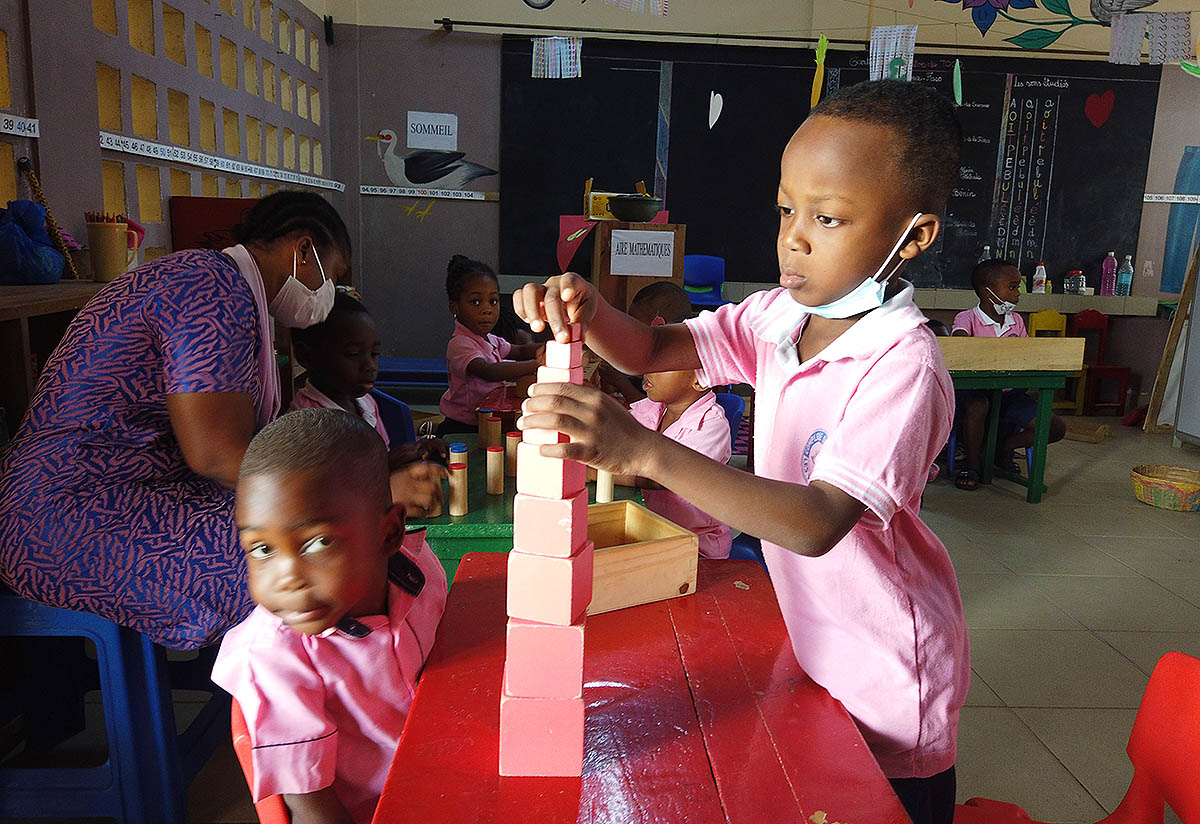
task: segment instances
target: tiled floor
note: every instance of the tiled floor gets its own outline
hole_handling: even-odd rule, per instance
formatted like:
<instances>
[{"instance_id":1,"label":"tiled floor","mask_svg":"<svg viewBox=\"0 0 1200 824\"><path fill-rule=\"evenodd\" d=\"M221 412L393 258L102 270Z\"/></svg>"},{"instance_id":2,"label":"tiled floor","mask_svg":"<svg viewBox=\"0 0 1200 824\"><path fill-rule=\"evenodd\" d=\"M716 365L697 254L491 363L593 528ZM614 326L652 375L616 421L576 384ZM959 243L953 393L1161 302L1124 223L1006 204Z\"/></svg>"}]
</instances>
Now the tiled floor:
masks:
<instances>
[{"instance_id":1,"label":"tiled floor","mask_svg":"<svg viewBox=\"0 0 1200 824\"><path fill-rule=\"evenodd\" d=\"M1128 471L1136 463L1170 463L1200 469L1200 449L1173 449L1169 436L1148 436L1111 421L1115 438L1099 445L1066 441L1051 447L1047 480L1050 490L1041 505L1026 505L1022 490L1004 482L967 494L945 481L934 482L925 493L924 517L947 545L958 571L972 644L974 680L961 721L958 769L960 801L978 795L1020 804L1038 821L1072 824L1099 821L1118 804L1133 772L1124 751L1137 707L1156 659L1172 648L1200 656L1200 513L1174 513L1146 507L1132 497ZM256 820L231 749L214 757L191 789L191 815L196 824L251 824Z\"/></svg>"}]
</instances>

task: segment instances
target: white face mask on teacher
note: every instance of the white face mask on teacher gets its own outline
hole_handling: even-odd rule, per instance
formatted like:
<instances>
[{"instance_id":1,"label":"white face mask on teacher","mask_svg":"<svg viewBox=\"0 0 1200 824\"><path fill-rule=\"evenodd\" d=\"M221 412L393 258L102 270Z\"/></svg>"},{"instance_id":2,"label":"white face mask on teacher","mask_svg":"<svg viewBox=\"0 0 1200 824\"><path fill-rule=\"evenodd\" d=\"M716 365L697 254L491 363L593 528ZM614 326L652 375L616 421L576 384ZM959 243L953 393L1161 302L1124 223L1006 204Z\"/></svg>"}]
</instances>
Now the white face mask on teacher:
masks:
<instances>
[{"instance_id":1,"label":"white face mask on teacher","mask_svg":"<svg viewBox=\"0 0 1200 824\"><path fill-rule=\"evenodd\" d=\"M322 277L322 283L315 291L309 288L296 278L298 262L298 253L294 250L293 263L293 273L285 282L268 306L269 313L278 321L289 328L306 328L325 320L332 308L336 294L335 284L325 274L314 245L312 252Z\"/></svg>"}]
</instances>

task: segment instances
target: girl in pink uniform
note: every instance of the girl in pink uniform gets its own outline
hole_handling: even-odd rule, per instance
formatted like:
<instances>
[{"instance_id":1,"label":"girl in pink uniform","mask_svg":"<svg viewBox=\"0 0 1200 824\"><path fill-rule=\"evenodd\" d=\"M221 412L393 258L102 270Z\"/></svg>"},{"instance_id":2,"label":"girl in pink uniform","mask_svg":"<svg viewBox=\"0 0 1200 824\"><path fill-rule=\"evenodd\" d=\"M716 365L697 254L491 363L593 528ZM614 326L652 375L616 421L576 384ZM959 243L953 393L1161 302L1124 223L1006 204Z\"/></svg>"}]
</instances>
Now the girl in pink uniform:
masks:
<instances>
[{"instance_id":1,"label":"girl in pink uniform","mask_svg":"<svg viewBox=\"0 0 1200 824\"><path fill-rule=\"evenodd\" d=\"M610 472L648 477L730 526L759 536L797 659L810 676L844 704L915 823L948 824L953 820L957 723L970 679L967 633L954 571L944 546L919 518L920 497L931 465L948 436L954 408L952 385L933 334L913 301L913 286L898 277L907 262L932 246L941 228L940 213L957 176L961 134L948 98L918 83L879 81L846 88L820 103L795 133L783 153L777 203L780 286L682 323L650 328L608 306L588 282L573 273L525 287L514 306L536 331L547 324L562 340L567 322L585 323L589 347L628 374L697 368L708 385L742 381L755 386L755 475L712 461L640 425L613 401L588 386L535 384L519 426L562 430L571 442L540 447L544 455L573 458Z\"/></svg>"},{"instance_id":2,"label":"girl in pink uniform","mask_svg":"<svg viewBox=\"0 0 1200 824\"><path fill-rule=\"evenodd\" d=\"M430 649L445 606L447 588L444 570L423 539L423 531L405 534L403 510L391 501L384 443L362 419L339 410L309 409L283 415L253 438L242 463L237 486L236 521L248 568L250 595L259 606L223 638L212 679L237 699L251 734L254 800L281 794L293 820L366 824L371 820L414 695L417 678Z\"/></svg>"},{"instance_id":3,"label":"girl in pink uniform","mask_svg":"<svg viewBox=\"0 0 1200 824\"><path fill-rule=\"evenodd\" d=\"M447 347L448 388L442 396L439 407L446 419L438 428L438 435L477 431L477 407L485 396L508 381L534 374L538 366L538 344L511 345L508 341L490 333L499 319L499 287L495 274L487 264L456 254L448 264L446 286L450 310L455 319L454 333Z\"/></svg>"}]
</instances>

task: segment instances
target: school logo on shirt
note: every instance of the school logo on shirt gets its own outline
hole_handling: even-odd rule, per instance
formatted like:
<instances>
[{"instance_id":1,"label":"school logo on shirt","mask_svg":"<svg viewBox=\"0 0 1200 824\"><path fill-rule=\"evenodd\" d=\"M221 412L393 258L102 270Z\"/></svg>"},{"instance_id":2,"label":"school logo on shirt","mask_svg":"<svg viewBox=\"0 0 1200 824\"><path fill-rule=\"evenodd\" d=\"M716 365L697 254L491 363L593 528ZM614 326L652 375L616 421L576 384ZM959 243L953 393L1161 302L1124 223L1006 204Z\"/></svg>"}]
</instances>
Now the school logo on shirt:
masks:
<instances>
[{"instance_id":1,"label":"school logo on shirt","mask_svg":"<svg viewBox=\"0 0 1200 824\"><path fill-rule=\"evenodd\" d=\"M815 459L820 449L820 445L828 438L828 434L823 430L818 429L811 434L804 448L802 456L802 474L803 478L806 482L809 480Z\"/></svg>"}]
</instances>

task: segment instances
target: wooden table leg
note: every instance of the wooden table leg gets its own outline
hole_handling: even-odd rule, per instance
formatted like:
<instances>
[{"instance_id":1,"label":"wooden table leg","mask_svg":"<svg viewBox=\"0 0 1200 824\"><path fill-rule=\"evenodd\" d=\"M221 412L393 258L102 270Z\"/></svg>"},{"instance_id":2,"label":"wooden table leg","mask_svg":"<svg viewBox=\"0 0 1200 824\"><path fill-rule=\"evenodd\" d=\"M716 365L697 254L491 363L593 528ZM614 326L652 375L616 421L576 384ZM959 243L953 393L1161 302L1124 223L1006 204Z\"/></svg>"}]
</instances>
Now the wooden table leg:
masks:
<instances>
[{"instance_id":1,"label":"wooden table leg","mask_svg":"<svg viewBox=\"0 0 1200 824\"><path fill-rule=\"evenodd\" d=\"M1046 462L1052 407L1053 389L1038 389L1038 401L1032 462L1029 471L1029 482L1027 492L1027 503L1039 503L1045 488L1043 481Z\"/></svg>"},{"instance_id":2,"label":"wooden table leg","mask_svg":"<svg viewBox=\"0 0 1200 824\"><path fill-rule=\"evenodd\" d=\"M994 389L989 391L989 411L981 460L981 482L988 485L993 481L994 473L995 456L1000 418L1000 404L1003 390Z\"/></svg>"}]
</instances>

